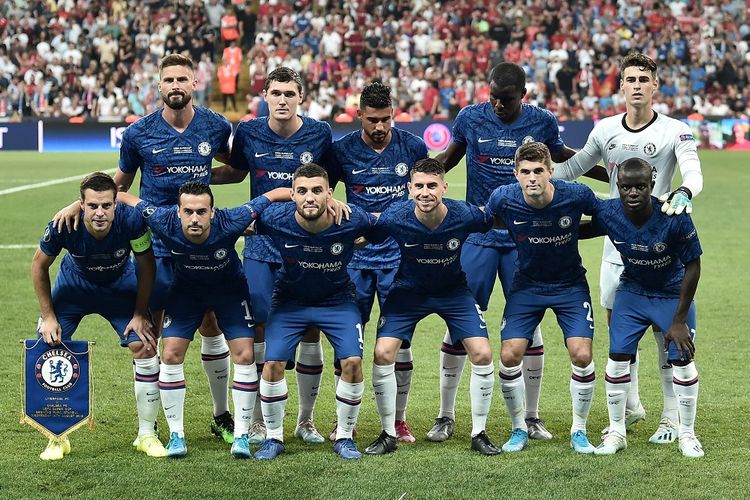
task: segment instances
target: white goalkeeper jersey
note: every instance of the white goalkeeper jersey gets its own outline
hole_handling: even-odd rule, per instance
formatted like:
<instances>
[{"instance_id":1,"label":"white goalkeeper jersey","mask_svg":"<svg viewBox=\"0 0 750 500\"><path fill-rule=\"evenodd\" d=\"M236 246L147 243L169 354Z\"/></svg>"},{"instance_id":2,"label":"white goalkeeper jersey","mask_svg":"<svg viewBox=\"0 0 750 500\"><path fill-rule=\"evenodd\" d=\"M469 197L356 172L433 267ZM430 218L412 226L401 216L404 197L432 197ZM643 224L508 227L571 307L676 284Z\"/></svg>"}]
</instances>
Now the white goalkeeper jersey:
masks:
<instances>
[{"instance_id":1,"label":"white goalkeeper jersey","mask_svg":"<svg viewBox=\"0 0 750 500\"><path fill-rule=\"evenodd\" d=\"M680 121L655 112L654 118L645 126L636 130L629 128L625 122L625 113L602 119L597 123L588 138L586 145L574 156L564 163L556 164L553 177L568 180L577 179L602 160L609 175L611 198L619 197L617 186L617 166L630 158L641 158L649 162L655 170L655 184L652 195L658 197L671 191L672 180L678 165L682 178L682 183L695 197L703 188L703 178L695 140L688 125ZM622 264L621 257L609 239L605 237L603 259L609 263Z\"/></svg>"}]
</instances>

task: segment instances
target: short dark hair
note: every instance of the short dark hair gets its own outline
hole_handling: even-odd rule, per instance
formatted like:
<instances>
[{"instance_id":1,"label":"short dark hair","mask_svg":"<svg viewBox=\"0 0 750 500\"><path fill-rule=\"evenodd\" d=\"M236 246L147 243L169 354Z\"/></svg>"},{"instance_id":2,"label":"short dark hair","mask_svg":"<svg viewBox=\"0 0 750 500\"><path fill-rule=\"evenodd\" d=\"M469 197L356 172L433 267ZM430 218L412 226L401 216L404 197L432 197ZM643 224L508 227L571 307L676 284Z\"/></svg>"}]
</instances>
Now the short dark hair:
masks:
<instances>
[{"instance_id":1,"label":"short dark hair","mask_svg":"<svg viewBox=\"0 0 750 500\"><path fill-rule=\"evenodd\" d=\"M303 94L303 81L300 75L294 70L288 67L281 66L276 68L267 75L264 85L264 90L268 90L272 82L278 82L285 83L292 82L296 83L300 94Z\"/></svg>"},{"instance_id":2,"label":"short dark hair","mask_svg":"<svg viewBox=\"0 0 750 500\"><path fill-rule=\"evenodd\" d=\"M633 51L627 54L620 63L620 77L622 78L625 69L631 67L636 67L641 70L651 72L654 77L656 77L657 69L657 65L654 60L644 54Z\"/></svg>"},{"instance_id":3,"label":"short dark hair","mask_svg":"<svg viewBox=\"0 0 750 500\"><path fill-rule=\"evenodd\" d=\"M550 152L546 144L539 142L531 142L522 145L516 150L515 161L516 169L521 161L525 161L538 162L542 163L549 168L552 164Z\"/></svg>"},{"instance_id":4,"label":"short dark hair","mask_svg":"<svg viewBox=\"0 0 750 500\"><path fill-rule=\"evenodd\" d=\"M159 66L159 71L161 72L166 68L172 66L182 66L187 67L194 71L194 64L191 58L187 56L180 54L176 53L172 53L165 56L161 59Z\"/></svg>"},{"instance_id":5,"label":"short dark hair","mask_svg":"<svg viewBox=\"0 0 750 500\"><path fill-rule=\"evenodd\" d=\"M379 81L375 81L364 86L360 98L359 106L361 111L366 107L370 107L375 109L392 108L391 87L386 85Z\"/></svg>"},{"instance_id":6,"label":"short dark hair","mask_svg":"<svg viewBox=\"0 0 750 500\"><path fill-rule=\"evenodd\" d=\"M516 64L509 62L502 62L493 67L490 73L490 81L498 87L507 87L511 86L520 89L525 88L526 82L526 74L522 67Z\"/></svg>"},{"instance_id":7,"label":"short dark hair","mask_svg":"<svg viewBox=\"0 0 750 500\"><path fill-rule=\"evenodd\" d=\"M105 173L101 172L93 172L83 178L80 184L80 196L83 201L84 197L84 193L86 189L90 189L96 192L112 191L116 197L117 193L117 187L112 177Z\"/></svg>"},{"instance_id":8,"label":"short dark hair","mask_svg":"<svg viewBox=\"0 0 750 500\"><path fill-rule=\"evenodd\" d=\"M411 177L416 173L421 173L437 175L437 176L444 177L445 173L445 170L441 162L433 158L426 158L417 161L414 165L411 170Z\"/></svg>"},{"instance_id":9,"label":"short dark hair","mask_svg":"<svg viewBox=\"0 0 750 500\"><path fill-rule=\"evenodd\" d=\"M656 172L655 168L647 161L644 159L636 157L627 159L618 165L618 173L628 171L635 171L633 172L641 171L648 174L653 182L655 180Z\"/></svg>"},{"instance_id":10,"label":"short dark hair","mask_svg":"<svg viewBox=\"0 0 750 500\"><path fill-rule=\"evenodd\" d=\"M314 163L306 163L299 166L295 171L292 179L293 181L300 177L308 178L321 177L325 178L326 182L329 182L328 174L324 168Z\"/></svg>"},{"instance_id":11,"label":"short dark hair","mask_svg":"<svg viewBox=\"0 0 750 500\"><path fill-rule=\"evenodd\" d=\"M185 183L180 187L178 197L178 205L182 204L181 203L181 195L186 194L199 196L204 194L208 194L210 198L210 206L213 207L214 205L214 197L210 186L206 183L198 181L190 181Z\"/></svg>"}]
</instances>

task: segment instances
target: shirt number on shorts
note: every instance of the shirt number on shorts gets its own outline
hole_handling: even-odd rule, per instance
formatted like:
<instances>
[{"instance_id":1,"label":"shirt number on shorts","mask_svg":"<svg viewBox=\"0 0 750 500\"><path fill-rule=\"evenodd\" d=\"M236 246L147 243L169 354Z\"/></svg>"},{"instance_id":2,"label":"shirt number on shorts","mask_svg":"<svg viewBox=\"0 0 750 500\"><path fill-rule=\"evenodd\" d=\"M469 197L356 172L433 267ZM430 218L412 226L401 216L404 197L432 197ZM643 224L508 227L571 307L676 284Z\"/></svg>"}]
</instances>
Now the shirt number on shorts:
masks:
<instances>
[{"instance_id":1,"label":"shirt number on shorts","mask_svg":"<svg viewBox=\"0 0 750 500\"><path fill-rule=\"evenodd\" d=\"M358 337L359 348L364 351L364 335L363 328L361 323L357 323L355 326L357 331Z\"/></svg>"},{"instance_id":2,"label":"shirt number on shorts","mask_svg":"<svg viewBox=\"0 0 750 500\"><path fill-rule=\"evenodd\" d=\"M594 328L594 324L592 306L590 302L583 302L583 306L587 311L586 320L590 323L589 327L593 330Z\"/></svg>"},{"instance_id":3,"label":"shirt number on shorts","mask_svg":"<svg viewBox=\"0 0 750 500\"><path fill-rule=\"evenodd\" d=\"M244 319L248 322L248 326L252 326L254 322L254 319L247 300L242 300L241 305L244 309L245 314Z\"/></svg>"},{"instance_id":4,"label":"shirt number on shorts","mask_svg":"<svg viewBox=\"0 0 750 500\"><path fill-rule=\"evenodd\" d=\"M479 317L482 324L482 325L486 325L486 322L483 312L478 304L475 304L475 307Z\"/></svg>"}]
</instances>

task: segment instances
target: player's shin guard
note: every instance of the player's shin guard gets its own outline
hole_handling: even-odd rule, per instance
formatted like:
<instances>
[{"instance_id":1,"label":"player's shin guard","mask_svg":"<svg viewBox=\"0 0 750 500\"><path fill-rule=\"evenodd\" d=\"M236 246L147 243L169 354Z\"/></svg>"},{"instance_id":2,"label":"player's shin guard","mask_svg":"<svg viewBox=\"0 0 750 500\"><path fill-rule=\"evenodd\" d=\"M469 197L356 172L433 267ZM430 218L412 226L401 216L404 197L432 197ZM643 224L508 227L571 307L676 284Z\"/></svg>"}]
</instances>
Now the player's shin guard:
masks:
<instances>
[{"instance_id":1,"label":"player's shin guard","mask_svg":"<svg viewBox=\"0 0 750 500\"><path fill-rule=\"evenodd\" d=\"M397 355L395 367L395 372L397 388L395 405L396 415L396 420L405 421L406 419L405 414L407 406L409 393L411 388L413 369L413 357L411 347L400 349Z\"/></svg>"},{"instance_id":2,"label":"player's shin guard","mask_svg":"<svg viewBox=\"0 0 750 500\"><path fill-rule=\"evenodd\" d=\"M395 364L385 365L381 365L373 364L373 374L372 383L377 407L381 422L381 426L384 431L391 436L396 436L395 423L395 410L397 386L397 377L394 372Z\"/></svg>"},{"instance_id":3,"label":"player's shin guard","mask_svg":"<svg viewBox=\"0 0 750 500\"><path fill-rule=\"evenodd\" d=\"M288 387L285 379L275 382L268 382L261 378L260 383L260 395L263 417L266 427L266 439L275 439L283 442L283 421L285 412L285 408L288 397Z\"/></svg>"},{"instance_id":4,"label":"player's shin guard","mask_svg":"<svg viewBox=\"0 0 750 500\"><path fill-rule=\"evenodd\" d=\"M527 430L527 426L525 420L525 386L523 377L522 363L514 367L507 367L500 362L500 380L503 396L511 421L512 430L518 429Z\"/></svg>"},{"instance_id":5,"label":"player's shin guard","mask_svg":"<svg viewBox=\"0 0 750 500\"><path fill-rule=\"evenodd\" d=\"M637 351L629 363L630 386L627 394L626 407L631 410L637 410L641 404L639 390L639 376L640 354Z\"/></svg>"},{"instance_id":6,"label":"player's shin guard","mask_svg":"<svg viewBox=\"0 0 750 500\"><path fill-rule=\"evenodd\" d=\"M607 399L609 422L609 429L614 431L624 437L626 435L625 412L627 399L631 382L631 363L628 361L616 361L608 359L605 372L605 387Z\"/></svg>"},{"instance_id":7,"label":"player's shin guard","mask_svg":"<svg viewBox=\"0 0 750 500\"><path fill-rule=\"evenodd\" d=\"M673 422L679 421L678 408L678 401L673 386L673 367L668 361L666 352L664 352L664 336L662 331L654 331L654 337L657 344L657 350L659 357L659 370L663 393L663 404L662 417L668 418Z\"/></svg>"},{"instance_id":8,"label":"player's shin guard","mask_svg":"<svg viewBox=\"0 0 750 500\"><path fill-rule=\"evenodd\" d=\"M259 386L256 365L253 363L249 365L244 365L234 364L234 373L232 385L232 397L234 409L234 434L235 438L248 434L255 405Z\"/></svg>"},{"instance_id":9,"label":"player's shin guard","mask_svg":"<svg viewBox=\"0 0 750 500\"><path fill-rule=\"evenodd\" d=\"M526 351L523 360L523 367L526 395L526 418L538 418L539 410L539 404L543 377L544 361L544 351L542 335L539 324L535 329L533 339Z\"/></svg>"},{"instance_id":10,"label":"player's shin guard","mask_svg":"<svg viewBox=\"0 0 750 500\"><path fill-rule=\"evenodd\" d=\"M256 342L253 344L255 364L257 369L257 379L260 380L265 362L265 349L266 345L265 342ZM260 405L256 398L256 404L253 413L251 423L259 422L263 422L263 417L261 403Z\"/></svg>"},{"instance_id":11,"label":"player's shin guard","mask_svg":"<svg viewBox=\"0 0 750 500\"><path fill-rule=\"evenodd\" d=\"M183 364L177 364L171 365L161 364L159 376L159 384L161 400L170 433L177 433L178 436L184 437L184 404L186 392L186 387Z\"/></svg>"},{"instance_id":12,"label":"player's shin guard","mask_svg":"<svg viewBox=\"0 0 750 500\"><path fill-rule=\"evenodd\" d=\"M312 420L315 403L317 399L323 370L323 348L320 340L312 343L301 342L296 367L296 375L298 387L299 404L297 423L307 419Z\"/></svg>"},{"instance_id":13,"label":"player's shin guard","mask_svg":"<svg viewBox=\"0 0 750 500\"><path fill-rule=\"evenodd\" d=\"M336 402L337 424L336 440L346 438L351 439L353 436L353 431L355 427L360 410L362 396L364 392L364 382L351 383L340 380L336 390Z\"/></svg>"},{"instance_id":14,"label":"player's shin guard","mask_svg":"<svg viewBox=\"0 0 750 500\"><path fill-rule=\"evenodd\" d=\"M440 354L440 411L438 417L447 417L455 420L455 402L461 378L462 372L466 362L467 355L462 346L459 347L453 346L449 331L446 331Z\"/></svg>"},{"instance_id":15,"label":"player's shin guard","mask_svg":"<svg viewBox=\"0 0 750 500\"><path fill-rule=\"evenodd\" d=\"M202 363L208 382L213 402L213 415L217 416L229 411L228 400L228 392L230 361L230 353L227 343L223 334L215 337L201 337L202 341L201 346L201 355Z\"/></svg>"},{"instance_id":16,"label":"player's shin guard","mask_svg":"<svg viewBox=\"0 0 750 500\"><path fill-rule=\"evenodd\" d=\"M694 424L697 411L697 401L699 389L699 378L695 364L692 360L687 366L673 366L674 377L673 381L674 387L674 392L678 401L679 425L679 436L694 434Z\"/></svg>"},{"instance_id":17,"label":"player's shin guard","mask_svg":"<svg viewBox=\"0 0 750 500\"><path fill-rule=\"evenodd\" d=\"M153 434L154 428L160 406L159 373L159 359L157 355L146 359L134 359L134 385L135 395L139 425L138 436Z\"/></svg>"},{"instance_id":18,"label":"player's shin guard","mask_svg":"<svg viewBox=\"0 0 750 500\"><path fill-rule=\"evenodd\" d=\"M592 404L595 384L595 369L593 361L587 366L583 368L572 365L572 374L570 384L570 389L572 400L572 411L573 419L571 429L571 433L580 430L586 432L586 425Z\"/></svg>"},{"instance_id":19,"label":"player's shin guard","mask_svg":"<svg viewBox=\"0 0 750 500\"><path fill-rule=\"evenodd\" d=\"M470 390L472 418L472 428L471 437L475 436L486 429L486 423L493 396L494 382L494 365L491 363L487 365L474 365L472 362L471 367Z\"/></svg>"}]
</instances>

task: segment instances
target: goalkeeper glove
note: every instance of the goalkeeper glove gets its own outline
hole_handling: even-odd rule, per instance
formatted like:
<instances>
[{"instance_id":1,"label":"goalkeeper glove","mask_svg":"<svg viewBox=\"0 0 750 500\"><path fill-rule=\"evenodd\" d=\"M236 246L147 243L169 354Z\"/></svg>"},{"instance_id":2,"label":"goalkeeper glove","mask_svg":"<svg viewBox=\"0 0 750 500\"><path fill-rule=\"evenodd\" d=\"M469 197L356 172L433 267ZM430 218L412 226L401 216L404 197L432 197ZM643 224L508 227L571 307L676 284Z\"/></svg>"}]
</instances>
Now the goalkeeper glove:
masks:
<instances>
[{"instance_id":1,"label":"goalkeeper glove","mask_svg":"<svg viewBox=\"0 0 750 500\"><path fill-rule=\"evenodd\" d=\"M691 200L692 194L688 188L682 186L670 193L663 195L659 200L663 202L661 210L668 215L678 215L684 212L688 214L692 213L692 205Z\"/></svg>"}]
</instances>

